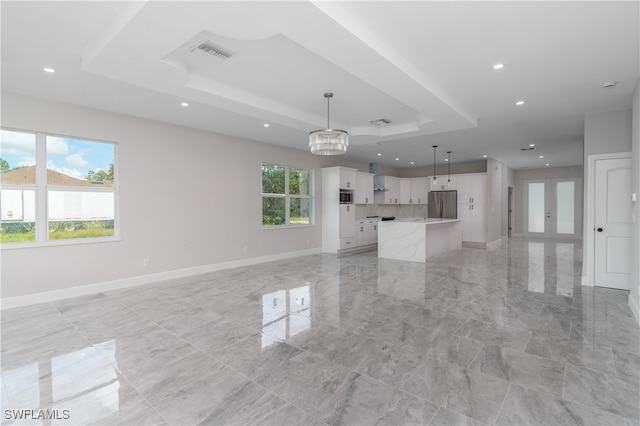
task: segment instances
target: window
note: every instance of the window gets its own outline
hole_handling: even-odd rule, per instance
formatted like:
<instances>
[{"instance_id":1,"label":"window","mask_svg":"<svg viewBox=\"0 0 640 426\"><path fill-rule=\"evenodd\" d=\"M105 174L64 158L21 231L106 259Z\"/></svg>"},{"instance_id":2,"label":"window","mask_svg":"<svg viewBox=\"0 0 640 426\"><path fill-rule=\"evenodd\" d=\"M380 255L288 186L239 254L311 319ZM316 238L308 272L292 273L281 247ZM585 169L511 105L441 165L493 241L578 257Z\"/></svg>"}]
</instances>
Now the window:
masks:
<instances>
[{"instance_id":1,"label":"window","mask_svg":"<svg viewBox=\"0 0 640 426\"><path fill-rule=\"evenodd\" d=\"M114 178L116 145L112 143L2 129L0 143L0 181L2 188L0 195L0 241L4 247L9 243L46 243L51 241L107 238L116 236L116 183Z\"/></svg>"},{"instance_id":2,"label":"window","mask_svg":"<svg viewBox=\"0 0 640 426\"><path fill-rule=\"evenodd\" d=\"M36 135L32 133L2 130L0 134L0 183L2 187L0 191L0 239L1 243L20 242L33 242L36 238Z\"/></svg>"},{"instance_id":3,"label":"window","mask_svg":"<svg viewBox=\"0 0 640 426\"><path fill-rule=\"evenodd\" d=\"M301 169L272 164L262 163L262 227L272 227L286 225L309 225L313 223L312 214L313 209L312 180L313 174L312 170Z\"/></svg>"}]
</instances>

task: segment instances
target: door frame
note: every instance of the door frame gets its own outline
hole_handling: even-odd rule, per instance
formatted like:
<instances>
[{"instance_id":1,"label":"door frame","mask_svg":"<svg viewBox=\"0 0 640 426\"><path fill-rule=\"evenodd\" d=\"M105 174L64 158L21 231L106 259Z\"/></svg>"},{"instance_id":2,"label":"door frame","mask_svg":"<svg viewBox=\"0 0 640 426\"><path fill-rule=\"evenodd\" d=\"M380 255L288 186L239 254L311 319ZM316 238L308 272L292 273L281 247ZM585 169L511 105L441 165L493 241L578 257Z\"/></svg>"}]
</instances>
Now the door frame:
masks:
<instances>
[{"instance_id":1,"label":"door frame","mask_svg":"<svg viewBox=\"0 0 640 426\"><path fill-rule=\"evenodd\" d=\"M585 184L586 184L585 193L585 207L583 239L583 262L582 285L595 287L595 238L594 234L595 230L595 213L596 161L600 160L632 158L632 152L619 152L617 153L595 154L587 156L587 166Z\"/></svg>"}]
</instances>

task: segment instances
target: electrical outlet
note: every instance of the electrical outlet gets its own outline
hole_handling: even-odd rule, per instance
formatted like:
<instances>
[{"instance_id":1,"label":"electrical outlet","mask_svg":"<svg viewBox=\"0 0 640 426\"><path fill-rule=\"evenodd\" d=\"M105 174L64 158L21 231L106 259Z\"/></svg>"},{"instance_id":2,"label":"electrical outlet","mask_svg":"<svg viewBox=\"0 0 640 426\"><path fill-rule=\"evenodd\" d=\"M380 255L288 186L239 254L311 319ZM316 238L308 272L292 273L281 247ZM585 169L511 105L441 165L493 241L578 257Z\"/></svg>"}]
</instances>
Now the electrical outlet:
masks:
<instances>
[{"instance_id":1,"label":"electrical outlet","mask_svg":"<svg viewBox=\"0 0 640 426\"><path fill-rule=\"evenodd\" d=\"M143 267L149 267L150 263L149 259L148 258L144 258L146 259L143 259Z\"/></svg>"}]
</instances>

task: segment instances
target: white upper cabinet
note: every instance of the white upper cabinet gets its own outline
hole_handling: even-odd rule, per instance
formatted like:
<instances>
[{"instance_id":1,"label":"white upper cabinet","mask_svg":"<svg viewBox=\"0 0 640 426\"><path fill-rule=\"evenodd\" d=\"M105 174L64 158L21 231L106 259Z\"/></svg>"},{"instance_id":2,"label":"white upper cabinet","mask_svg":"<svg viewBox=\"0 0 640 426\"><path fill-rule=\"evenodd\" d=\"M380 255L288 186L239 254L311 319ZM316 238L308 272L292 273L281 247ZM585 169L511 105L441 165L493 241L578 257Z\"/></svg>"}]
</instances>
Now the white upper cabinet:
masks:
<instances>
[{"instance_id":1,"label":"white upper cabinet","mask_svg":"<svg viewBox=\"0 0 640 426\"><path fill-rule=\"evenodd\" d=\"M357 171L356 174L356 184L355 195L354 199L356 204L374 204L374 190L373 192L374 175L369 173Z\"/></svg>"},{"instance_id":2,"label":"white upper cabinet","mask_svg":"<svg viewBox=\"0 0 640 426\"><path fill-rule=\"evenodd\" d=\"M342 167L340 169L340 189L356 189L356 170Z\"/></svg>"},{"instance_id":3,"label":"white upper cabinet","mask_svg":"<svg viewBox=\"0 0 640 426\"><path fill-rule=\"evenodd\" d=\"M375 200L376 204L400 204L400 178L388 176L377 176L376 178L379 185L385 188L387 191L377 191L375 195Z\"/></svg>"},{"instance_id":4,"label":"white upper cabinet","mask_svg":"<svg viewBox=\"0 0 640 426\"><path fill-rule=\"evenodd\" d=\"M410 190L411 194L410 200L410 204L428 204L429 180L427 177L421 177L419 178L411 178Z\"/></svg>"},{"instance_id":5,"label":"white upper cabinet","mask_svg":"<svg viewBox=\"0 0 640 426\"><path fill-rule=\"evenodd\" d=\"M407 178L401 178L400 181L400 204L411 204L411 179Z\"/></svg>"},{"instance_id":6,"label":"white upper cabinet","mask_svg":"<svg viewBox=\"0 0 640 426\"><path fill-rule=\"evenodd\" d=\"M449 175L437 175L435 182L432 176L429 177L429 185L430 191L453 190L458 190L458 185L457 181L458 177L455 175L447 176Z\"/></svg>"},{"instance_id":7,"label":"white upper cabinet","mask_svg":"<svg viewBox=\"0 0 640 426\"><path fill-rule=\"evenodd\" d=\"M477 203L482 204L486 203L486 183L487 181L486 174L483 173L479 174L470 174L458 176L458 203Z\"/></svg>"}]
</instances>

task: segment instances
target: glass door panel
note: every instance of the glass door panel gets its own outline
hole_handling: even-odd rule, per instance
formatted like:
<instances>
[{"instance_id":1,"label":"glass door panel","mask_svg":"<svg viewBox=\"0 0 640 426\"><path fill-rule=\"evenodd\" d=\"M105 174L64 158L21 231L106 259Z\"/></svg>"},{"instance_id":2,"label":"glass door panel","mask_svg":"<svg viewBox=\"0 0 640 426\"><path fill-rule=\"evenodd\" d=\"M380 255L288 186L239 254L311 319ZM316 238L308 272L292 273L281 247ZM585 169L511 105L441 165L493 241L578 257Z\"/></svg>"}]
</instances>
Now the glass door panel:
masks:
<instances>
[{"instance_id":1,"label":"glass door panel","mask_svg":"<svg viewBox=\"0 0 640 426\"><path fill-rule=\"evenodd\" d=\"M528 182L528 233L545 233L545 182Z\"/></svg>"},{"instance_id":2,"label":"glass door panel","mask_svg":"<svg viewBox=\"0 0 640 426\"><path fill-rule=\"evenodd\" d=\"M575 182L573 181L556 182L556 234L575 235Z\"/></svg>"}]
</instances>

